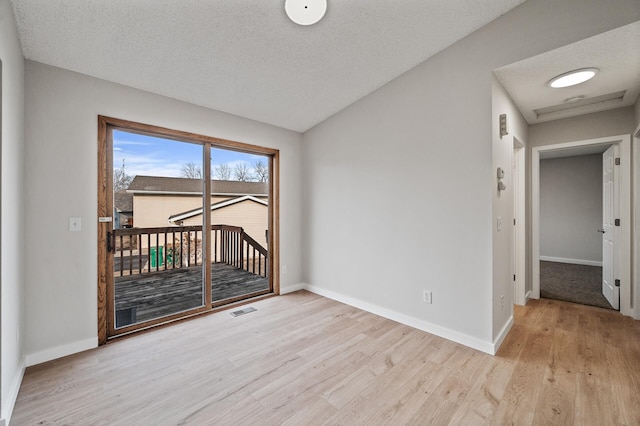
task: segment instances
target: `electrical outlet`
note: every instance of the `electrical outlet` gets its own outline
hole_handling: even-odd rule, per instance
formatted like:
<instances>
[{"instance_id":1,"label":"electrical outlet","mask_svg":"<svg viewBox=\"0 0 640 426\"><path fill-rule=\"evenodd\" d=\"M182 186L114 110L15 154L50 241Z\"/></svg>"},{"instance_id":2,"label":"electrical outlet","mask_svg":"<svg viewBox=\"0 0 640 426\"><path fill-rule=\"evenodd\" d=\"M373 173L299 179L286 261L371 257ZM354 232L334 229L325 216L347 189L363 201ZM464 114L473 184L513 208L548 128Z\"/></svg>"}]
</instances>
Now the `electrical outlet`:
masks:
<instances>
[{"instance_id":1,"label":"electrical outlet","mask_svg":"<svg viewBox=\"0 0 640 426\"><path fill-rule=\"evenodd\" d=\"M287 267L286 265L282 265L281 270L283 275L287 273Z\"/></svg>"},{"instance_id":2,"label":"electrical outlet","mask_svg":"<svg viewBox=\"0 0 640 426\"><path fill-rule=\"evenodd\" d=\"M426 303L431 304L432 302L432 293L431 291L423 290L423 302Z\"/></svg>"},{"instance_id":3,"label":"electrical outlet","mask_svg":"<svg viewBox=\"0 0 640 426\"><path fill-rule=\"evenodd\" d=\"M505 305L504 304L504 295L501 295L501 310L504 310Z\"/></svg>"}]
</instances>

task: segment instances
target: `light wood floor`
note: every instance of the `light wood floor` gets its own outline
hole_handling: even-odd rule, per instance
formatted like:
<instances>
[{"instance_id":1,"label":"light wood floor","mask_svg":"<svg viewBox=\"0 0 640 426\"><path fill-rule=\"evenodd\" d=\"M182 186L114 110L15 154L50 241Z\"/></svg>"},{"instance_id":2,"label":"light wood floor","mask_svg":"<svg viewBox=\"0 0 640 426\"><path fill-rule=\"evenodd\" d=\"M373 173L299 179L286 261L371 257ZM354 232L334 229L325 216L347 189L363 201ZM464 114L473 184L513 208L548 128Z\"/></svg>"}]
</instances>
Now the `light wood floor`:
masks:
<instances>
[{"instance_id":1,"label":"light wood floor","mask_svg":"<svg viewBox=\"0 0 640 426\"><path fill-rule=\"evenodd\" d=\"M516 309L515 325L495 357L303 291L250 304L258 311L235 318L225 311L117 341L93 350L27 369L10 425L185 425L366 424L370 425L437 424L481 425L485 424L640 425L640 324L613 311L550 300L533 301Z\"/></svg>"}]
</instances>

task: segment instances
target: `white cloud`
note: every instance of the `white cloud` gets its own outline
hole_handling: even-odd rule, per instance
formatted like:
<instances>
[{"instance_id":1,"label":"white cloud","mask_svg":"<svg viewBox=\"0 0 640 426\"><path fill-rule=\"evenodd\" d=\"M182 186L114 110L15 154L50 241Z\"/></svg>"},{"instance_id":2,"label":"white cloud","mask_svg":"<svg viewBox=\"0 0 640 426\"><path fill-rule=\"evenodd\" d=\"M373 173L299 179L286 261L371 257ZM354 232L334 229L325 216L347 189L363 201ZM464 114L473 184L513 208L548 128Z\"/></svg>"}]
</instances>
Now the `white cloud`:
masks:
<instances>
[{"instance_id":1,"label":"white cloud","mask_svg":"<svg viewBox=\"0 0 640 426\"><path fill-rule=\"evenodd\" d=\"M114 154L114 166L121 163L122 159L124 159L126 173L131 176L142 175L156 176L179 177L181 173L181 169L184 164L172 162L164 158L155 156L149 153L144 155L123 152L116 157Z\"/></svg>"}]
</instances>

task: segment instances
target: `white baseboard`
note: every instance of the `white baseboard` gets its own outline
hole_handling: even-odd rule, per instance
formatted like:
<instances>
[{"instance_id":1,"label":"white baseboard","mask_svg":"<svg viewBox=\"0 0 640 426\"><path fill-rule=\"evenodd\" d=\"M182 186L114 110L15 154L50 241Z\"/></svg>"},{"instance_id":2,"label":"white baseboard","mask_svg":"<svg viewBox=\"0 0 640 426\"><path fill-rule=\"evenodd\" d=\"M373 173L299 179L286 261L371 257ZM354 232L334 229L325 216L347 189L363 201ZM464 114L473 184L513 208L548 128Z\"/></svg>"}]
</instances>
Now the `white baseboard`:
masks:
<instances>
[{"instance_id":1,"label":"white baseboard","mask_svg":"<svg viewBox=\"0 0 640 426\"><path fill-rule=\"evenodd\" d=\"M526 292L525 297L525 306L526 304L531 298L531 293L532 295L531 291L527 291L529 292Z\"/></svg>"},{"instance_id":2,"label":"white baseboard","mask_svg":"<svg viewBox=\"0 0 640 426\"><path fill-rule=\"evenodd\" d=\"M281 287L280 290L280 295L282 295L286 294L305 289L306 285L303 283L297 283L299 284L290 285L285 287Z\"/></svg>"},{"instance_id":3,"label":"white baseboard","mask_svg":"<svg viewBox=\"0 0 640 426\"><path fill-rule=\"evenodd\" d=\"M597 261L578 259L563 258L546 256L540 256L539 258L541 261L545 261L561 263L575 264L580 265L593 266L597 266L602 267L603 265L602 261Z\"/></svg>"},{"instance_id":4,"label":"white baseboard","mask_svg":"<svg viewBox=\"0 0 640 426\"><path fill-rule=\"evenodd\" d=\"M383 317L400 323L455 342L489 354L494 355L494 344L491 342L487 342L465 334L443 327L375 305L347 296L328 290L311 285L305 284L303 288L311 292L346 304Z\"/></svg>"},{"instance_id":5,"label":"white baseboard","mask_svg":"<svg viewBox=\"0 0 640 426\"><path fill-rule=\"evenodd\" d=\"M514 322L513 314L501 330L497 337L494 341L493 347L493 351L492 355L495 355L502 344L508 333L512 327L514 323Z\"/></svg>"},{"instance_id":6,"label":"white baseboard","mask_svg":"<svg viewBox=\"0 0 640 426\"><path fill-rule=\"evenodd\" d=\"M94 337L80 341L79 341L64 345L59 346L42 351L26 355L26 365L31 366L80 352L98 347L98 337Z\"/></svg>"},{"instance_id":7,"label":"white baseboard","mask_svg":"<svg viewBox=\"0 0 640 426\"><path fill-rule=\"evenodd\" d=\"M8 426L10 422L19 391L22 383L26 367L26 362L24 357L15 378L10 387L6 398L2 398L2 406L0 416L0 426Z\"/></svg>"}]
</instances>

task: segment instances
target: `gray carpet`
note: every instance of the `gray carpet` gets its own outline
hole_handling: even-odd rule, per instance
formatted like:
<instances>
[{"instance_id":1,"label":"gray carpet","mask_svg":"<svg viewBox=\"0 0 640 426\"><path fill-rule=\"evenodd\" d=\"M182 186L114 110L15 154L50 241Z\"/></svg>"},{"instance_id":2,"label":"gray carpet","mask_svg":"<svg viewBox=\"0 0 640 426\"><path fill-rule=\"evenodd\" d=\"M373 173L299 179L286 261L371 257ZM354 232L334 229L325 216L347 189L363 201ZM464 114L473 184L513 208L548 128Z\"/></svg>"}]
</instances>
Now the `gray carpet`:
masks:
<instances>
[{"instance_id":1,"label":"gray carpet","mask_svg":"<svg viewBox=\"0 0 640 426\"><path fill-rule=\"evenodd\" d=\"M540 263L540 297L559 300L611 309L613 309L602 293L602 267L580 265L542 261Z\"/></svg>"}]
</instances>

